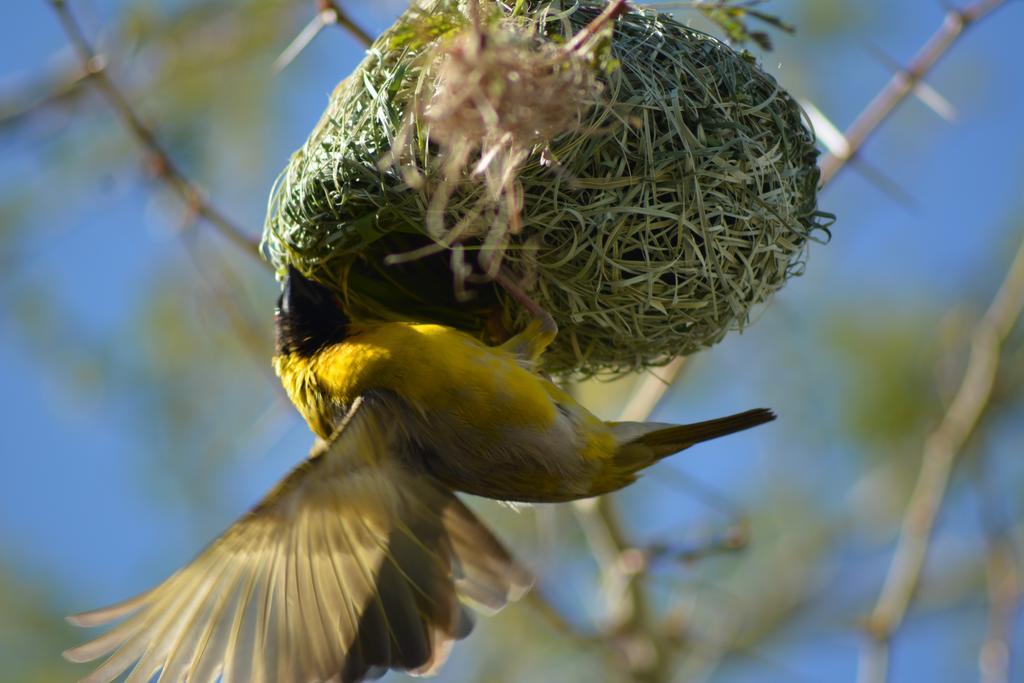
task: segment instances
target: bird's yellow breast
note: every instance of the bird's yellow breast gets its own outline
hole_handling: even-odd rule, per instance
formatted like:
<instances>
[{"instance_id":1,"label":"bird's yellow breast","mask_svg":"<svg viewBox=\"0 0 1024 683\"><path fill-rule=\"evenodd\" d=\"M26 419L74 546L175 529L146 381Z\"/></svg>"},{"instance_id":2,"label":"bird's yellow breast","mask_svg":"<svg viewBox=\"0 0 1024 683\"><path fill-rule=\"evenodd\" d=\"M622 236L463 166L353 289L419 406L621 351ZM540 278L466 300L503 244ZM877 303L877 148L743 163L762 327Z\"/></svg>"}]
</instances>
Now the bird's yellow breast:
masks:
<instances>
[{"instance_id":1,"label":"bird's yellow breast","mask_svg":"<svg viewBox=\"0 0 1024 683\"><path fill-rule=\"evenodd\" d=\"M402 323L382 323L369 325L353 325L351 335L343 342L329 346L309 359L278 359L277 368L290 395L316 431L323 432L326 416L320 414L338 404L347 405L366 392L378 389L391 390L424 413L439 411L479 429L498 430L509 427L547 429L556 418L557 387L521 366L511 353L499 347L490 347L457 330L437 325Z\"/></svg>"}]
</instances>

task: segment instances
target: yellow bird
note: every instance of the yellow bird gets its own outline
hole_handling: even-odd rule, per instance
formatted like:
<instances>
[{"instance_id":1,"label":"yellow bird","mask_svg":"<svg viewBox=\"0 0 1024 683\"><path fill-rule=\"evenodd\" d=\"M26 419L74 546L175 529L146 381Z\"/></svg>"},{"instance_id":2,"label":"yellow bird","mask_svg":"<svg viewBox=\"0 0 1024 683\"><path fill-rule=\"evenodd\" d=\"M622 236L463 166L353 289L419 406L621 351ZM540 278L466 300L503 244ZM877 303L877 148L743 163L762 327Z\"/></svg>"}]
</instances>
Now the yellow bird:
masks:
<instances>
[{"instance_id":1,"label":"yellow bird","mask_svg":"<svg viewBox=\"0 0 1024 683\"><path fill-rule=\"evenodd\" d=\"M74 625L95 626L125 619L110 631L64 654L74 662L107 658L84 682L106 682L130 671L127 681L195 681L294 683L335 680L352 683L396 669L422 675L437 672L454 641L467 636L473 624L465 605L492 612L518 597L532 584L530 575L454 494L454 490L506 501L561 502L603 494L629 485L643 468L694 444L768 422L775 416L764 408L691 425L601 421L533 367L556 333L553 322L506 278L500 282L537 316L534 322L504 345L492 347L452 328L429 324L350 321L331 292L290 269L277 308L275 368L289 396L319 438L310 455L259 504L189 564L150 591L119 604L71 617Z\"/></svg>"}]
</instances>

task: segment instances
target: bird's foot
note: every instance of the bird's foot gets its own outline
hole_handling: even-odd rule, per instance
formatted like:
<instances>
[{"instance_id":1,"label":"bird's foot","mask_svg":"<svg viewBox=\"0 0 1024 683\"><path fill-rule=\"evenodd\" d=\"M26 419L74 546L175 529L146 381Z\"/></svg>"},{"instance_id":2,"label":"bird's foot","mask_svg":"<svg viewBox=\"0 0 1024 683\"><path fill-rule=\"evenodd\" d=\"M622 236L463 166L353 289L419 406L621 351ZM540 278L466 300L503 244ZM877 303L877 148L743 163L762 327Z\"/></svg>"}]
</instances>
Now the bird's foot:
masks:
<instances>
[{"instance_id":1,"label":"bird's foot","mask_svg":"<svg viewBox=\"0 0 1024 683\"><path fill-rule=\"evenodd\" d=\"M515 280L511 274L502 266L493 277L495 281L540 324L541 330L552 338L557 335L558 325L548 311L531 298Z\"/></svg>"}]
</instances>

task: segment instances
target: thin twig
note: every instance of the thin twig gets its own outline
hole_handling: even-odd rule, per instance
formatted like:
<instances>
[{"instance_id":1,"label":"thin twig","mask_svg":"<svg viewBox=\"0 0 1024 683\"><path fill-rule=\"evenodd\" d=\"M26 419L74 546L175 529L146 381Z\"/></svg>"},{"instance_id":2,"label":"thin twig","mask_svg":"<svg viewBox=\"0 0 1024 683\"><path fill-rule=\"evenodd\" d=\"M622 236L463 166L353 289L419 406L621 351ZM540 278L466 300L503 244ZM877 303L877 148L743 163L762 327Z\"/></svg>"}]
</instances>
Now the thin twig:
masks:
<instances>
[{"instance_id":1,"label":"thin twig","mask_svg":"<svg viewBox=\"0 0 1024 683\"><path fill-rule=\"evenodd\" d=\"M535 587L525 596L524 600L557 631L580 647L591 647L603 645L603 641L599 636L583 632L568 620L565 616L547 597L539 588Z\"/></svg>"},{"instance_id":2,"label":"thin twig","mask_svg":"<svg viewBox=\"0 0 1024 683\"><path fill-rule=\"evenodd\" d=\"M897 73L844 134L845 145L840 155L830 154L821 163L821 186L826 185L858 153L869 137L926 75L968 25L976 22L1004 4L1006 0L979 0L965 9L949 11L942 26L918 53L907 68ZM621 419L643 420L650 414L675 380L682 368L682 362L667 367L666 375L660 382L648 377L637 389L625 411L629 415ZM622 529L614 507L607 497L591 507L577 506L586 528L596 521L604 526L606 543L618 548L619 554L631 548L620 535L612 532ZM643 574L636 574L628 584L625 595L630 604L629 617L624 625L630 628L642 627L647 614ZM667 653L653 637L649 644L654 657L651 665L636 680L668 680ZM877 672L886 670L887 651L882 650L881 657L874 657L865 662L862 674L870 668L873 677L861 680L878 680ZM618 563L609 563L606 567L615 568ZM588 536L597 535L592 531Z\"/></svg>"},{"instance_id":3,"label":"thin twig","mask_svg":"<svg viewBox=\"0 0 1024 683\"><path fill-rule=\"evenodd\" d=\"M608 607L609 631L615 633L622 644L628 671L636 682L661 683L671 679L671 644L658 637L658 629L653 621L643 555L628 538L623 528L615 501L611 495L578 502L574 507L591 549L601 570L601 583ZM659 372L645 375L620 413L620 419L626 421L641 421L649 417L668 389L679 376L685 366L685 359L677 358Z\"/></svg>"},{"instance_id":4,"label":"thin twig","mask_svg":"<svg viewBox=\"0 0 1024 683\"><path fill-rule=\"evenodd\" d=\"M956 457L974 430L989 404L1000 358L1002 343L1019 319L1024 302L1024 241L1022 241L1013 262L988 310L973 331L969 358L959 387L940 424L925 441L920 471L904 516L894 555L882 590L866 625L870 640L862 662L862 682L882 683L887 679L888 644L891 636L902 622L919 582L937 513L942 503Z\"/></svg>"},{"instance_id":5,"label":"thin twig","mask_svg":"<svg viewBox=\"0 0 1024 683\"><path fill-rule=\"evenodd\" d=\"M566 52L572 52L579 51L597 35L603 28L630 9L626 0L610 0L605 9L585 27L575 34L566 46Z\"/></svg>"},{"instance_id":6,"label":"thin twig","mask_svg":"<svg viewBox=\"0 0 1024 683\"><path fill-rule=\"evenodd\" d=\"M758 647L779 634L781 628L806 606L821 603L823 597L835 594L835 582L839 580L836 568L821 560L829 553L835 538L846 528L844 519L822 519L806 528L790 528L762 547L761 552L736 575L730 583L738 581L732 590L718 585L713 602L721 613L709 621L691 624L690 632L691 642L685 658L676 669L674 681L705 681L716 678L712 673L724 659L733 656L763 658L757 652ZM794 671L779 671L776 676L764 671L760 679L791 683L801 679ZM764 590L766 577L770 577L771 590ZM781 664L775 661L771 666L778 668Z\"/></svg>"},{"instance_id":7,"label":"thin twig","mask_svg":"<svg viewBox=\"0 0 1024 683\"><path fill-rule=\"evenodd\" d=\"M990 540L986 571L989 605L989 617L985 639L978 656L978 664L981 683L1010 683L1010 674L1014 624L1021 601L1021 579L1014 547L1007 534Z\"/></svg>"},{"instance_id":8,"label":"thin twig","mask_svg":"<svg viewBox=\"0 0 1024 683\"><path fill-rule=\"evenodd\" d=\"M320 14L325 19L325 23L333 23L347 31L358 41L367 48L372 44L374 39L368 32L354 22L348 14L338 3L333 0L317 0L317 4Z\"/></svg>"},{"instance_id":9,"label":"thin twig","mask_svg":"<svg viewBox=\"0 0 1024 683\"><path fill-rule=\"evenodd\" d=\"M989 487L983 454L979 454L976 476L977 488L975 498L978 503L982 526L985 532L988 550L986 558L986 582L988 597L988 621L985 638L978 655L979 683L1009 683L1010 677L1012 645L1017 612L1021 603L1022 593L1019 551L1015 543L1011 527L1005 515L996 492Z\"/></svg>"},{"instance_id":10,"label":"thin twig","mask_svg":"<svg viewBox=\"0 0 1024 683\"><path fill-rule=\"evenodd\" d=\"M116 112L124 125L147 151L154 161L155 174L160 178L181 198L189 212L193 212L205 220L230 242L255 259L263 263L258 250L258 242L247 236L241 228L210 203L201 190L179 169L159 142L153 130L145 124L124 95L109 77L101 59L96 53L64 0L49 0L81 63L90 83L94 84Z\"/></svg>"},{"instance_id":11,"label":"thin twig","mask_svg":"<svg viewBox=\"0 0 1024 683\"><path fill-rule=\"evenodd\" d=\"M643 421L648 419L667 392L682 373L686 360L683 356L674 359L662 369L647 371L631 395L627 403L620 412L619 421Z\"/></svg>"},{"instance_id":12,"label":"thin twig","mask_svg":"<svg viewBox=\"0 0 1024 683\"><path fill-rule=\"evenodd\" d=\"M968 27L985 17L1005 4L1008 0L977 0L964 9L949 9L941 26L915 55L906 68L896 72L887 83L844 133L846 145L827 155L820 164L822 186L826 185L847 163L857 155L869 138L907 96L914 92L917 86Z\"/></svg>"},{"instance_id":13,"label":"thin twig","mask_svg":"<svg viewBox=\"0 0 1024 683\"><path fill-rule=\"evenodd\" d=\"M670 646L661 636L661 630L655 623L650 599L644 555L629 539L622 525L615 498L608 495L581 501L575 507L582 527L600 568L602 589L609 609L608 623L604 629L620 647L628 673L637 683L663 683L671 679Z\"/></svg>"},{"instance_id":14,"label":"thin twig","mask_svg":"<svg viewBox=\"0 0 1024 683\"><path fill-rule=\"evenodd\" d=\"M682 564L690 564L711 556L733 553L746 547L749 542L750 532L750 524L748 519L741 519L722 531L696 543L681 545L674 542L666 542L651 544L642 549L645 563L649 565L660 562L670 562Z\"/></svg>"},{"instance_id":15,"label":"thin twig","mask_svg":"<svg viewBox=\"0 0 1024 683\"><path fill-rule=\"evenodd\" d=\"M65 105L79 96L83 91L83 87L93 75L75 64L72 68L48 78L43 83L28 85L13 92L0 94L0 128L15 125L43 110L58 105ZM97 65L96 69L102 69L102 65Z\"/></svg>"},{"instance_id":16,"label":"thin twig","mask_svg":"<svg viewBox=\"0 0 1024 683\"><path fill-rule=\"evenodd\" d=\"M327 25L338 25L347 30L364 46L369 47L372 43L372 38L368 33L354 23L342 9L336 3L317 0L318 12L291 42L273 63L272 68L275 73L279 73L291 63L313 40Z\"/></svg>"},{"instance_id":17,"label":"thin twig","mask_svg":"<svg viewBox=\"0 0 1024 683\"><path fill-rule=\"evenodd\" d=\"M259 342L266 333L265 326L255 324L250 316L245 315L240 308L233 293L237 288L226 284L228 273L225 266L209 267L203 263L203 254L209 250L201 250L195 241L199 236L182 231L185 250L190 259L200 281L208 291L205 301L212 301L224 314L222 319L231 329L236 340L260 371L276 388L280 389L281 385L274 374L267 359L267 348Z\"/></svg>"}]
</instances>

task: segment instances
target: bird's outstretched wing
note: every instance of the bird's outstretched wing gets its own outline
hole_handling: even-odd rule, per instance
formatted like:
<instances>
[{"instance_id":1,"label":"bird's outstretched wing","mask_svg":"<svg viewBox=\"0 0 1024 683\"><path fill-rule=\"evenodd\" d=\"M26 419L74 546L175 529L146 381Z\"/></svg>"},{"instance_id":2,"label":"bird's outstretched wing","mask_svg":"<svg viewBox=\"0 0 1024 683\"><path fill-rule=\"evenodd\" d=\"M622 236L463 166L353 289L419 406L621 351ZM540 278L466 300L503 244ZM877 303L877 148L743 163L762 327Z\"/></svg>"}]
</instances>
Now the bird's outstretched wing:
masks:
<instances>
[{"instance_id":1,"label":"bird's outstretched wing","mask_svg":"<svg viewBox=\"0 0 1024 683\"><path fill-rule=\"evenodd\" d=\"M158 670L161 682L198 681L297 683L332 680L355 681L383 674L389 668L429 674L443 662L452 642L467 635L473 625L459 598L484 609L497 610L526 590L530 577L477 518L451 492L408 464L414 455L414 440L402 432L399 410L388 398L359 400L332 441L318 444L308 460L293 471L256 507L190 563L154 589L122 603L71 617L72 623L82 626L104 625L124 617L124 621L96 639L65 652L67 658L78 663L108 657L84 682L108 682L129 671L128 681L149 681Z\"/></svg>"}]
</instances>

